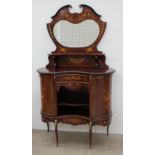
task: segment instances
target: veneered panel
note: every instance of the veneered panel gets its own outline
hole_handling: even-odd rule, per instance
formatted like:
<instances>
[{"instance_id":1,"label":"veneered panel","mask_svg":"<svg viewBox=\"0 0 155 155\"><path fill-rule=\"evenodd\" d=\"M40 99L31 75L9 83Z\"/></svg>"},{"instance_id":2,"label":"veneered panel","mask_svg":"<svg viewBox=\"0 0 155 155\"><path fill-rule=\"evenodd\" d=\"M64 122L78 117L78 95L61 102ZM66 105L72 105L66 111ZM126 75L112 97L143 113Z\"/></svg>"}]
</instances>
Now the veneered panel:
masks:
<instances>
[{"instance_id":1,"label":"veneered panel","mask_svg":"<svg viewBox=\"0 0 155 155\"><path fill-rule=\"evenodd\" d=\"M41 109L42 107L41 111L42 113L47 115L52 116L54 115L54 92L53 87L54 89L53 84L54 86L53 77L54 76L48 75L41 75L41 99L42 105Z\"/></svg>"},{"instance_id":2,"label":"veneered panel","mask_svg":"<svg viewBox=\"0 0 155 155\"><path fill-rule=\"evenodd\" d=\"M106 75L102 76L94 76L92 82L91 97L92 97L91 99L92 103L91 101L92 109L91 107L92 119L94 120L98 120L105 119L109 118L110 120L111 114L111 75Z\"/></svg>"}]
</instances>

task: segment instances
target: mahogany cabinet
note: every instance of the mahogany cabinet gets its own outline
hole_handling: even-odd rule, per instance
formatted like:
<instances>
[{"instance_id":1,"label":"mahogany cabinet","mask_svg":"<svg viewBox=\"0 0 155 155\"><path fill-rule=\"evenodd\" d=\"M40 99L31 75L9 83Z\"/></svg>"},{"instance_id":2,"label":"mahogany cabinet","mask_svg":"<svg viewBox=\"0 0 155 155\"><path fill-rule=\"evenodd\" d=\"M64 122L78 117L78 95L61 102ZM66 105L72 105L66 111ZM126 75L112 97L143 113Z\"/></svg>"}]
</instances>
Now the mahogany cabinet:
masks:
<instances>
[{"instance_id":1,"label":"mahogany cabinet","mask_svg":"<svg viewBox=\"0 0 155 155\"><path fill-rule=\"evenodd\" d=\"M84 10L80 13L70 13L68 9L72 7L68 5L58 10L58 11L52 18L52 22L47 24L47 27L49 34L56 45L56 50L48 55L49 62L46 68L41 68L37 70L40 76L41 92L41 111L42 121L46 123L49 131L49 122L54 122L55 126L56 140L58 147L58 123L60 122L74 125L87 124L89 125L90 140L89 143L91 149L92 137L92 125L101 125L107 127L107 135L111 121L112 116L111 105L111 97L112 75L115 70L110 68L105 63L105 55L101 52L97 50L97 45L101 39L104 33L106 26L106 22L102 22L99 15L90 7L86 5L79 5ZM95 39L92 43L92 39L88 40L90 36ZM55 28L57 23L59 23L58 30ZM55 38L58 32L60 38ZM84 37L88 41L81 41ZM98 26L98 28L92 23L95 22ZM87 42L88 46L82 45ZM67 34L67 38L66 35L63 41L64 34ZM93 30L93 36L90 35ZM88 28L89 32L85 33L86 29L88 32ZM88 38L84 35L88 34ZM93 22L89 23L91 19ZM62 24L58 22L63 21ZM66 21L69 22L67 26ZM84 28L85 31L80 29ZM78 26L79 23L82 26ZM69 28L68 32L67 32L68 26ZM69 33L75 33L73 35ZM87 23L83 23L86 21ZM92 27L89 29L88 27ZM98 36L95 38L93 37Z\"/></svg>"}]
</instances>

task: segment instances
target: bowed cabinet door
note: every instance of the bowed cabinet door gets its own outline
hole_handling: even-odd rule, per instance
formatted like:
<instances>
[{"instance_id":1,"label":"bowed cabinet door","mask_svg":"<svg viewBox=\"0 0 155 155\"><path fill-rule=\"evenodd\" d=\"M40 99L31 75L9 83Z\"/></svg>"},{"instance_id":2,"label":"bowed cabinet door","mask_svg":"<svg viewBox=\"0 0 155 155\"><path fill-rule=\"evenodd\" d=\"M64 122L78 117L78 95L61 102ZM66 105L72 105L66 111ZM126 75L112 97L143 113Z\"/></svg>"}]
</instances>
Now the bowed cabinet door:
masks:
<instances>
[{"instance_id":1,"label":"bowed cabinet door","mask_svg":"<svg viewBox=\"0 0 155 155\"><path fill-rule=\"evenodd\" d=\"M53 121L54 119L54 77L51 75L46 75L42 74L41 76L40 74L41 80L41 111L42 119L44 122Z\"/></svg>"},{"instance_id":2,"label":"bowed cabinet door","mask_svg":"<svg viewBox=\"0 0 155 155\"><path fill-rule=\"evenodd\" d=\"M102 125L106 125L110 124L111 120L111 114L112 116L111 107L111 85L112 75L110 74L106 74L108 75L99 75L93 76L92 80L91 97L91 118L93 122L93 124Z\"/></svg>"}]
</instances>

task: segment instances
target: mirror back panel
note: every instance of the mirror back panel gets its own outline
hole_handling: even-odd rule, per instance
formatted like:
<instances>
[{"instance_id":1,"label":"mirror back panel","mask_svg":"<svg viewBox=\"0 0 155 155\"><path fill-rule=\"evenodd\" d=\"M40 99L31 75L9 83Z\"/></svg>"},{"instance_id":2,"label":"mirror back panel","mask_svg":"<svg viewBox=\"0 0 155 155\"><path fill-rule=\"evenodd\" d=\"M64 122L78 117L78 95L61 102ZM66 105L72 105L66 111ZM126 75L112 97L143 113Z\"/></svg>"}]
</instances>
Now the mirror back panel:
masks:
<instances>
[{"instance_id":1,"label":"mirror back panel","mask_svg":"<svg viewBox=\"0 0 155 155\"><path fill-rule=\"evenodd\" d=\"M56 14L52 17L52 21L46 25L50 36L56 46L56 50L51 53L48 58L49 60L49 64L45 68L49 69L82 68L92 68L107 69L108 67L105 63L105 55L101 52L97 50L97 46L99 42L103 36L104 33L106 28L106 22L101 21L100 16L90 7L86 5L82 5L78 6L83 9L81 13L70 13L70 8L73 8L69 5L66 5L58 10Z\"/></svg>"},{"instance_id":2,"label":"mirror back panel","mask_svg":"<svg viewBox=\"0 0 155 155\"><path fill-rule=\"evenodd\" d=\"M57 22L54 27L54 35L57 41L62 45L66 47L77 48L82 47L86 47L91 45L97 38L99 34L99 27L97 23L93 20L86 20L77 24L73 24L65 20L60 20L62 21Z\"/></svg>"}]
</instances>

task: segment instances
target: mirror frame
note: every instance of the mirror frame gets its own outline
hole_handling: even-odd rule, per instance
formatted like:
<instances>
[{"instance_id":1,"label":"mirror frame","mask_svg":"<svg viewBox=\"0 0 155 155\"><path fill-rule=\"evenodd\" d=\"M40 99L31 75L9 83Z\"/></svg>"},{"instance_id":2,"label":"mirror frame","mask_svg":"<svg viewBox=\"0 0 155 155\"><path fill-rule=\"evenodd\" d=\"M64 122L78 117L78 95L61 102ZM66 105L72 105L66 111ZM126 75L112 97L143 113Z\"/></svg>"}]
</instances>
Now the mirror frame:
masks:
<instances>
[{"instance_id":1,"label":"mirror frame","mask_svg":"<svg viewBox=\"0 0 155 155\"><path fill-rule=\"evenodd\" d=\"M103 36L106 28L106 22L100 20L101 15L99 15L89 6L82 4L79 7L83 9L81 13L71 13L70 14L69 9L73 7L71 5L67 5L59 9L55 15L51 17L52 19L52 21L51 22L47 24L47 28L50 36L54 43L55 43L56 47L55 53L98 53L97 48L98 43L99 43ZM93 20L98 24L99 28L99 34L95 41L90 45L85 47L68 47L64 46L57 41L54 35L54 28L55 24L61 20L65 20L70 22L74 24L80 23L81 22L88 19Z\"/></svg>"}]
</instances>

